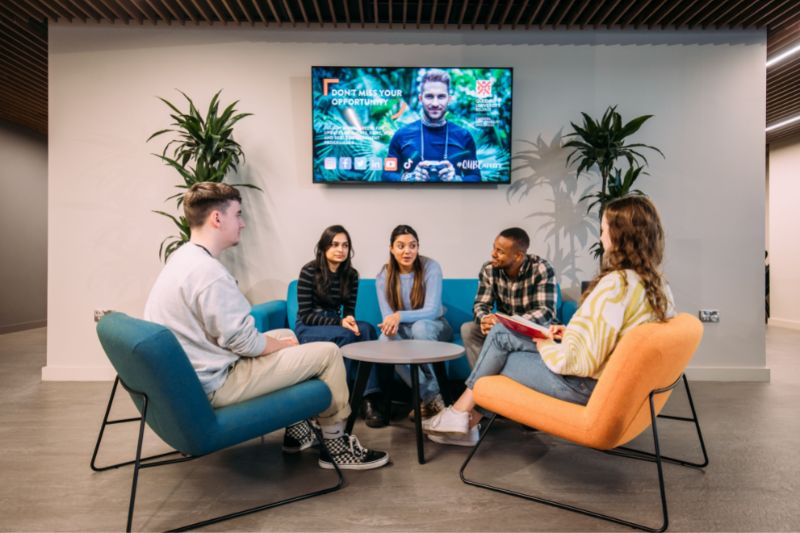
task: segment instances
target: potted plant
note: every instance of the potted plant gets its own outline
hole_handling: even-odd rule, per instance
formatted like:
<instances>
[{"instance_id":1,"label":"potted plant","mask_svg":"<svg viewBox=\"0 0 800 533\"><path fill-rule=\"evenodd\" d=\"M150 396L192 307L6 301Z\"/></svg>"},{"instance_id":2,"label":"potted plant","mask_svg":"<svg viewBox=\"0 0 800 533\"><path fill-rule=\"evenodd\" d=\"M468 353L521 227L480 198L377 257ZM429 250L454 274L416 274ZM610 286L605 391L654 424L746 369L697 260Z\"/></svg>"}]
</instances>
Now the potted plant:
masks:
<instances>
[{"instance_id":1,"label":"potted plant","mask_svg":"<svg viewBox=\"0 0 800 533\"><path fill-rule=\"evenodd\" d=\"M249 113L238 113L235 107L239 101L232 102L220 112L219 97L221 90L212 97L206 115L201 115L191 98L181 91L189 106L188 111L182 111L175 105L166 99L159 97L171 110L170 116L173 120L172 127L160 130L152 134L147 141L167 133L173 133L175 137L165 145L161 154L153 154L178 172L183 181L175 187L185 190L200 182L222 182L229 174L238 172L239 164L246 159L240 144L233 139L233 127L240 120L253 114ZM176 216L160 210L153 211L168 218L177 226L178 234L165 237L159 248L159 257L164 261L190 238L190 228L184 216L180 215ZM176 206L181 207L183 190L167 198L166 201L177 199ZM253 184L241 183L232 185L262 190Z\"/></svg>"},{"instance_id":2,"label":"potted plant","mask_svg":"<svg viewBox=\"0 0 800 533\"><path fill-rule=\"evenodd\" d=\"M633 185L642 174L647 174L644 170L648 163L647 159L641 152L645 150L652 150L664 156L658 148L640 143L628 143L628 138L639 130L653 115L643 115L624 123L615 106L610 106L599 120L594 119L586 113L582 113L583 125L571 124L573 132L564 136L571 139L563 147L572 149L567 158L567 165L577 164L576 179L583 173L596 168L601 178L600 190L583 196L580 201L595 199L587 206L587 214L596 206L598 207L598 220L602 219L605 204L615 199L630 194L644 194L638 189L634 189ZM602 257L603 250L600 242L596 242L590 249L596 257ZM619 159L627 162L628 168L624 171L617 167Z\"/></svg>"}]
</instances>

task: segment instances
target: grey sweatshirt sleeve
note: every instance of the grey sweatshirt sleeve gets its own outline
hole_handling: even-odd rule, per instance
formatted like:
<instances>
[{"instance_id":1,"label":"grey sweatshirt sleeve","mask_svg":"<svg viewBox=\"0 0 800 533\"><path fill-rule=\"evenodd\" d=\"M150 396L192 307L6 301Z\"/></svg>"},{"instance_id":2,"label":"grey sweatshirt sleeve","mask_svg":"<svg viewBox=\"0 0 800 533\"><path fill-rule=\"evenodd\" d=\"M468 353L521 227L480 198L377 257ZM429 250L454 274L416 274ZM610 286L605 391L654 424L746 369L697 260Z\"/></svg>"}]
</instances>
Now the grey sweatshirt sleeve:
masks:
<instances>
[{"instance_id":1,"label":"grey sweatshirt sleeve","mask_svg":"<svg viewBox=\"0 0 800 533\"><path fill-rule=\"evenodd\" d=\"M232 278L220 277L198 292L192 306L211 342L240 356L248 356L252 357L260 355L264 350L266 343L265 337L256 330L254 319L250 314L251 306L239 289Z\"/></svg>"}]
</instances>

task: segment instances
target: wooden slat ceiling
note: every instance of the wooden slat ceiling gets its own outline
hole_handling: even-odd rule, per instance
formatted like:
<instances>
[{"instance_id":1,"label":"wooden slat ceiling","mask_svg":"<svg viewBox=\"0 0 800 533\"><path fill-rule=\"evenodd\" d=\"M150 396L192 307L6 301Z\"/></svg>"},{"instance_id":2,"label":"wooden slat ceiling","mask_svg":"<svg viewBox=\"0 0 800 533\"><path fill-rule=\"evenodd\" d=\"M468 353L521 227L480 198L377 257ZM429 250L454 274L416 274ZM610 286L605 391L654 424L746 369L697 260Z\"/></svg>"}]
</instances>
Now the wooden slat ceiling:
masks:
<instances>
[{"instance_id":1,"label":"wooden slat ceiling","mask_svg":"<svg viewBox=\"0 0 800 533\"><path fill-rule=\"evenodd\" d=\"M405 28L510 31L634 29L659 31L681 29L712 31L734 29L767 29L768 58L800 44L800 0L406 0L0 0L0 120L20 125L43 134L47 134L47 105L48 83L47 24L132 24L165 25L179 30L188 25L214 24L277 27L319 27L331 29L381 28L387 31L401 31ZM767 126L800 115L800 53L785 62L767 69ZM767 133L767 143L800 134L800 121L792 125Z\"/></svg>"}]
</instances>

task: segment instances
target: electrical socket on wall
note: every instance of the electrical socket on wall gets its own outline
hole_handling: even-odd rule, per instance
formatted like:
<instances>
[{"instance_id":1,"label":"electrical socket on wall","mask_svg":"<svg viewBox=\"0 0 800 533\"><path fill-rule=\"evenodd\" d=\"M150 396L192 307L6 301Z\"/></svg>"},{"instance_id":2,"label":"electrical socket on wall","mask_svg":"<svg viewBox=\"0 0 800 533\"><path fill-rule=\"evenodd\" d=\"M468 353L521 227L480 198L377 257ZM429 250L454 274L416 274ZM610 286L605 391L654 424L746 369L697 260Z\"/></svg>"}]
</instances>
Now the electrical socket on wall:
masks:
<instances>
[{"instance_id":1,"label":"electrical socket on wall","mask_svg":"<svg viewBox=\"0 0 800 533\"><path fill-rule=\"evenodd\" d=\"M698 313L699 319L701 322L712 323L718 323L720 320L720 314L718 310L714 309L701 309Z\"/></svg>"}]
</instances>

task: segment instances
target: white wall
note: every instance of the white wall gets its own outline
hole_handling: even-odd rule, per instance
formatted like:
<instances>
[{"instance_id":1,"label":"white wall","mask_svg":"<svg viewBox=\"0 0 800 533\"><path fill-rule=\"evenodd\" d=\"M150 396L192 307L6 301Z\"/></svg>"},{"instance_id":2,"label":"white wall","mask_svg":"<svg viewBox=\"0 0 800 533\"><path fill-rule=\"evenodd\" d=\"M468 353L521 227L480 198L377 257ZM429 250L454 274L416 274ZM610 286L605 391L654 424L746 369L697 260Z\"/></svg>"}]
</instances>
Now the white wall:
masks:
<instances>
[{"instance_id":1,"label":"white wall","mask_svg":"<svg viewBox=\"0 0 800 533\"><path fill-rule=\"evenodd\" d=\"M323 227L338 222L350 228L357 253L355 263L365 277L374 276L387 255L389 231L398 223L412 223L421 235L422 252L437 257L449 277L475 276L498 230L511 225L523 225L534 237L533 250L554 259L568 293L575 294L579 279L590 279L596 265L586 251L595 238L585 235L584 207L574 205L590 179L575 180L565 168L559 137L582 110L598 115L610 104L619 104L624 117L655 113L636 139L660 147L668 157L652 159L651 174L640 183L661 208L668 236L666 269L681 309L695 314L700 306L720 309L722 323L709 326L693 364L695 376L728 379L766 379L761 264L764 245L764 203L765 35L761 33L584 33L330 32L211 28L184 29L70 27L54 25L50 34L50 240L48 360L44 379L86 379L112 376L93 331L92 309L105 306L140 316L148 290L159 270L156 247L173 228L149 210L163 208L177 176L151 155L163 145L144 142L149 134L168 125L167 109L155 96L178 100L177 87L204 104L221 87L225 102L240 99L240 108L256 115L241 122L236 133L248 156L242 177L264 187L264 193L246 193L245 207L249 224L242 245L224 258L253 302L282 296L286 285L309 257ZM534 146L533 163L515 174L515 185L490 188L329 187L311 184L310 65L418 65L423 63L444 66L514 66L514 148L517 154ZM547 221L565 223L570 230L547 238Z\"/></svg>"},{"instance_id":2,"label":"white wall","mask_svg":"<svg viewBox=\"0 0 800 533\"><path fill-rule=\"evenodd\" d=\"M0 242L2 246L2 259L0 267L0 333L43 326L46 322L47 306L47 141L45 137L6 123L0 123L0 186L2 190L0 197Z\"/></svg>"},{"instance_id":3,"label":"white wall","mask_svg":"<svg viewBox=\"0 0 800 533\"><path fill-rule=\"evenodd\" d=\"M800 214L797 208L797 200L800 196L800 141L796 139L771 144L769 148L769 242L770 276L770 324L800 330L800 248L798 241L797 229L800 225Z\"/></svg>"}]
</instances>

